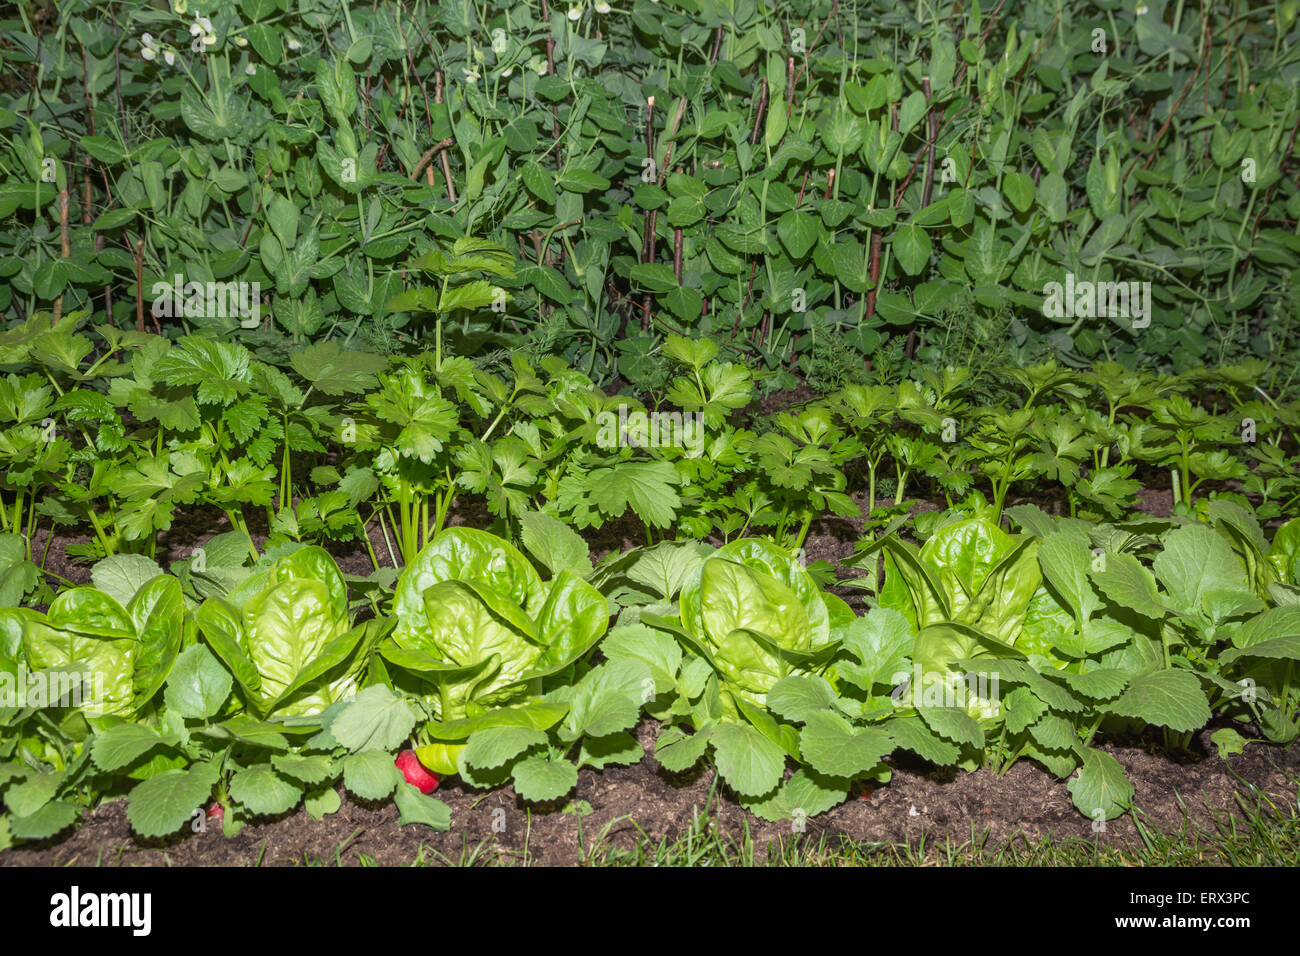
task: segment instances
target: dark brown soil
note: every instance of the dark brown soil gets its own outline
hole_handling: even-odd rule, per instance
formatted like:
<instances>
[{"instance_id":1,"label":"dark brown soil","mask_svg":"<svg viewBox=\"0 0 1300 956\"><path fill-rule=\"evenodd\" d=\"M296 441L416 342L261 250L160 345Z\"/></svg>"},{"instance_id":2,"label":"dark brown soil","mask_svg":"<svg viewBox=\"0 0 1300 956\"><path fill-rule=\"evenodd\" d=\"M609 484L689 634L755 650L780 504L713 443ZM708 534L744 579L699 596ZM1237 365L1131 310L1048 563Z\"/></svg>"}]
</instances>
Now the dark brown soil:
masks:
<instances>
[{"instance_id":1,"label":"dark brown soil","mask_svg":"<svg viewBox=\"0 0 1300 956\"><path fill-rule=\"evenodd\" d=\"M762 415L772 415L824 397L824 395L805 383L801 383L794 387L775 391L751 404L747 410L751 412L756 412Z\"/></svg>"},{"instance_id":2,"label":"dark brown soil","mask_svg":"<svg viewBox=\"0 0 1300 956\"><path fill-rule=\"evenodd\" d=\"M1138 500L1135 510L1138 512L1158 517L1166 517L1170 515L1173 507L1173 497L1171 489L1142 488L1137 494Z\"/></svg>"},{"instance_id":3,"label":"dark brown soil","mask_svg":"<svg viewBox=\"0 0 1300 956\"><path fill-rule=\"evenodd\" d=\"M0 866L63 865L181 865L408 864L414 861L572 865L636 845L639 835L650 847L686 835L696 815L711 815L716 833L737 840L747 825L760 852L794 836L791 825L762 822L714 790L712 770L669 776L650 756L638 766L582 772L572 804L527 808L509 787L486 793L466 790L454 782L437 793L452 810L452 829L440 834L420 826L400 827L395 808L344 801L340 811L317 822L302 812L248 826L234 839L223 839L217 827L196 835L187 831L165 842L139 840L130 833L123 801L108 802L87 815L84 825L61 842L0 853ZM1073 808L1066 784L1023 761L1006 774L935 772L897 766L891 782L806 822L806 838L878 843L965 841L987 833L989 846L1017 838L1080 838L1110 845L1137 845L1139 833L1129 816L1109 822L1101 833ZM1284 749L1253 745L1225 762L1214 755L1205 730L1199 742L1210 753L1181 765L1137 747L1107 747L1127 769L1145 826L1176 834L1187 820L1205 829L1217 814L1236 811L1234 796L1252 785L1277 803L1292 806L1300 773L1300 745ZM655 726L647 721L639 731L643 743L651 747ZM564 811L580 807L587 815Z\"/></svg>"}]
</instances>

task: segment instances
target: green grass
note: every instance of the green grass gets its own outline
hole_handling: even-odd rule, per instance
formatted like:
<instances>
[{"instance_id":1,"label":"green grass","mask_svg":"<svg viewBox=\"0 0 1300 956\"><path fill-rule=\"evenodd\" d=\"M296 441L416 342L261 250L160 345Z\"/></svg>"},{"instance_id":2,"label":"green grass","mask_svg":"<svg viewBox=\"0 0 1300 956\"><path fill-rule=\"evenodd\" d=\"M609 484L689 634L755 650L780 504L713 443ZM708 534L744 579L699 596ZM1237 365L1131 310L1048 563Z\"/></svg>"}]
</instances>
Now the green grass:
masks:
<instances>
[{"instance_id":1,"label":"green grass","mask_svg":"<svg viewBox=\"0 0 1300 956\"><path fill-rule=\"evenodd\" d=\"M1134 818L1140 836L1138 845L1110 846L1077 837L1046 837L1035 840L1020 836L998 844L987 832L972 828L968 839L920 837L907 843L858 843L826 835L788 838L758 846L747 828L735 836L717 831L710 816L697 816L688 832L675 840L655 842L641 835L631 849L611 846L604 834L584 851L582 864L596 866L1102 866L1296 866L1300 860L1300 816L1295 805L1281 806L1260 792L1237 794L1238 814L1216 811L1208 827L1191 821L1184 806L1183 821L1174 833L1164 833L1144 823L1140 811Z\"/></svg>"},{"instance_id":2,"label":"green grass","mask_svg":"<svg viewBox=\"0 0 1300 956\"><path fill-rule=\"evenodd\" d=\"M1208 824L1194 822L1181 798L1182 822L1172 834L1151 826L1139 809L1134 813L1138 842L1118 847L1083 838L1050 836L1034 839L1021 836L999 843L986 831L971 830L967 838L921 836L906 843L856 843L838 836L798 836L759 843L746 824L738 834L720 828L711 803L696 813L686 832L672 839L654 839L630 818L615 818L594 833L581 833L575 864L585 866L727 867L732 866L868 866L872 867L917 866L1065 866L1300 866L1300 812L1295 801L1284 803L1244 782L1236 797L1236 812L1214 811ZM467 840L454 856L422 846L411 866L510 866L535 864L539 857L526 836L522 849L499 848L490 840L471 845ZM631 845L613 840L614 829L630 822L636 833ZM344 846L328 860L305 861L316 865L341 864ZM362 865L379 865L364 853L359 859ZM1300 779L1288 779L1300 799Z\"/></svg>"}]
</instances>

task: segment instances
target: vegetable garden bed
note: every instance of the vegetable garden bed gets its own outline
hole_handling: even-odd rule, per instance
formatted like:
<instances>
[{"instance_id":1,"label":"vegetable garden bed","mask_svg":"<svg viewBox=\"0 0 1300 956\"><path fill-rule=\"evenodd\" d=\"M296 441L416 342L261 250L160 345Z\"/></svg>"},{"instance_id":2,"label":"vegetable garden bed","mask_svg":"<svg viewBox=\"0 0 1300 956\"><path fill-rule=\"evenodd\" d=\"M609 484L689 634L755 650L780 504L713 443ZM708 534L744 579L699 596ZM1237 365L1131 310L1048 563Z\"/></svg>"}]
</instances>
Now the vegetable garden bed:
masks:
<instances>
[{"instance_id":1,"label":"vegetable garden bed","mask_svg":"<svg viewBox=\"0 0 1300 956\"><path fill-rule=\"evenodd\" d=\"M1021 764L1003 776L984 769L973 774L946 772L900 753L889 784L860 786L849 801L811 820L797 833L788 822L767 822L744 812L707 767L680 774L664 771L651 756L634 767L582 772L573 794L547 804L526 803L509 787L484 792L449 783L437 792L451 810L452 828L443 832L401 825L396 807L342 796L339 812L319 820L300 809L254 823L227 840L215 824L198 832L186 827L172 837L145 839L132 832L123 800L112 800L89 812L76 832L0 855L0 865L227 865L380 864L562 865L646 862L738 862L749 847L757 860L889 862L949 859L965 850L979 860L1002 845L1021 854L1003 858L1015 862L1175 862L1194 865L1287 862L1300 850L1300 829L1288 814L1300 781L1300 747L1252 748L1222 760L1207 728L1178 760L1163 754L1157 734L1101 745L1119 760L1132 784L1137 812L1099 828L1073 808L1067 787L1036 766ZM814 523L807 540L808 560L836 562L851 556L861 521L841 519ZM90 584L89 568L67 558L65 548L85 541L58 537L51 547L48 567L80 584ZM1244 854L1223 836L1238 826L1278 827L1278 845L1250 845ZM587 536L593 554L602 555L634 546L614 525ZM1151 514L1168 515L1169 492L1140 492L1140 507ZM339 566L351 574L370 570L365 549L338 555ZM637 741L652 755L659 727L647 717L637 727ZM180 539L200 547L223 527L196 535L190 523ZM1151 842L1153 830L1169 840L1145 858L1132 854ZM485 520L485 516L451 514L450 524ZM911 847L910 855L888 852L899 843ZM939 510L938 503L921 502L916 507ZM859 605L851 589L842 595Z\"/></svg>"},{"instance_id":2,"label":"vegetable garden bed","mask_svg":"<svg viewBox=\"0 0 1300 956\"><path fill-rule=\"evenodd\" d=\"M984 9L973 0L630 1L517 4L294 0L126 0L105 6L35 0L0 20L0 660L0 863L410 858L673 859L707 837L713 854L785 853L914 854L916 838L1069 841L1070 851L1150 862L1153 839L1193 860L1295 859L1300 689L1300 250L1298 6L1034 0Z\"/></svg>"},{"instance_id":3,"label":"vegetable garden bed","mask_svg":"<svg viewBox=\"0 0 1300 956\"><path fill-rule=\"evenodd\" d=\"M1149 862L1212 863L1273 863L1293 858L1300 840L1291 809L1300 776L1300 748L1219 747L1214 730L1234 733L1232 722L1218 719L1179 754L1169 754L1156 731L1099 742L1099 751L1115 756L1133 786L1133 813L1101 825L1080 815L1066 786L1036 766L1021 763L1001 773L985 768L971 774L938 768L900 750L891 757L889 782L866 781L853 787L849 800L812 819L765 821L738 806L736 793L703 764L681 773L664 769L653 756L661 723L644 717L635 726L636 741L651 756L634 766L581 771L574 791L556 800L526 801L509 785L484 792L451 779L436 794L450 809L452 826L443 833L405 824L392 804L359 799L340 787L340 810L320 820L301 809L253 820L232 838L222 836L221 820L193 821L168 837L141 837L130 825L124 800L110 800L92 811L75 831L15 849L0 858L6 866L97 863L175 865L472 863L543 864L768 860L894 862L1002 852L1014 861L1131 862L1145 845ZM810 525L805 560L832 564L851 559L864 526L861 519L827 517ZM585 537L592 553L610 560L634 547L627 522L615 522ZM85 541L60 536L49 546L47 567L89 586L91 569L66 557ZM1220 845L1238 827L1277 828L1276 844ZM339 547L338 566L358 577L371 570L368 551ZM1141 492L1136 506L1155 516L1168 516L1169 493ZM194 533L202 513L186 523L183 539L201 547L229 527ZM489 515L452 513L448 526L487 522ZM860 591L841 587L835 589L861 612ZM943 503L916 502L913 513L941 512ZM1162 834L1168 843L1153 851Z\"/></svg>"}]
</instances>

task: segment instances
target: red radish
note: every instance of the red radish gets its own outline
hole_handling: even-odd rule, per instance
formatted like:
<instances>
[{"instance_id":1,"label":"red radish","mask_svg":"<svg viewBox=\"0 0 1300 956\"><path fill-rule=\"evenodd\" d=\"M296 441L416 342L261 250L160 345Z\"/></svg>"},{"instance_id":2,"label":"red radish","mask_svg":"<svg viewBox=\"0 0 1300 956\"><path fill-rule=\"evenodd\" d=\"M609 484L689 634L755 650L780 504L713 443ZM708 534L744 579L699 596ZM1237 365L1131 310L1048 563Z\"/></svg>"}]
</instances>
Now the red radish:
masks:
<instances>
[{"instance_id":1,"label":"red radish","mask_svg":"<svg viewBox=\"0 0 1300 956\"><path fill-rule=\"evenodd\" d=\"M222 804L214 801L207 809L206 816L209 821L215 823L222 823L224 818L224 808Z\"/></svg>"},{"instance_id":2,"label":"red radish","mask_svg":"<svg viewBox=\"0 0 1300 956\"><path fill-rule=\"evenodd\" d=\"M439 784L439 777L428 770L419 760L414 750L406 750L399 753L394 763L403 774L406 781L416 787L424 794L429 794L436 790Z\"/></svg>"}]
</instances>

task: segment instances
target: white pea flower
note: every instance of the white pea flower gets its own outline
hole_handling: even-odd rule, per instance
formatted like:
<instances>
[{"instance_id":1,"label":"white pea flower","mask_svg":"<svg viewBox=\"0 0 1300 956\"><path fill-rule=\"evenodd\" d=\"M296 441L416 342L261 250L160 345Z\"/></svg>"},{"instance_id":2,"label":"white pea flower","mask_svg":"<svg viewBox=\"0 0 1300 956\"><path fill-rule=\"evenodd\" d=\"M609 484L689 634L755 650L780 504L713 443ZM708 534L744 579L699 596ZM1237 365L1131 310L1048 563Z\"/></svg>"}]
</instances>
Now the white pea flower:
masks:
<instances>
[{"instance_id":1,"label":"white pea flower","mask_svg":"<svg viewBox=\"0 0 1300 956\"><path fill-rule=\"evenodd\" d=\"M245 73L250 76L254 76L257 72L257 68L254 63L250 62L245 68Z\"/></svg>"},{"instance_id":2,"label":"white pea flower","mask_svg":"<svg viewBox=\"0 0 1300 956\"><path fill-rule=\"evenodd\" d=\"M469 82L477 82L479 78L479 74L475 71L467 68L463 68L464 78Z\"/></svg>"},{"instance_id":3,"label":"white pea flower","mask_svg":"<svg viewBox=\"0 0 1300 956\"><path fill-rule=\"evenodd\" d=\"M1139 3L1136 8L1136 15L1141 16L1145 15L1148 11L1148 7L1143 3Z\"/></svg>"},{"instance_id":4,"label":"white pea flower","mask_svg":"<svg viewBox=\"0 0 1300 956\"><path fill-rule=\"evenodd\" d=\"M169 66L174 66L176 62L175 52L172 47L160 45L149 33L143 33L141 39L141 57L147 61L156 61L160 53L164 62Z\"/></svg>"},{"instance_id":5,"label":"white pea flower","mask_svg":"<svg viewBox=\"0 0 1300 956\"><path fill-rule=\"evenodd\" d=\"M595 0L594 8L597 13L603 15L609 14L611 11L611 7L609 3L604 0Z\"/></svg>"},{"instance_id":6,"label":"white pea flower","mask_svg":"<svg viewBox=\"0 0 1300 956\"><path fill-rule=\"evenodd\" d=\"M208 18L196 15L195 23L191 25L189 31L191 36L196 37L202 36L204 44L211 47L217 43L217 38L211 20Z\"/></svg>"},{"instance_id":7,"label":"white pea flower","mask_svg":"<svg viewBox=\"0 0 1300 956\"><path fill-rule=\"evenodd\" d=\"M302 45L297 39L291 36L285 37L288 48L292 51L296 51L300 49Z\"/></svg>"},{"instance_id":8,"label":"white pea flower","mask_svg":"<svg viewBox=\"0 0 1300 956\"><path fill-rule=\"evenodd\" d=\"M247 47L248 41L244 36L238 36L234 38L234 42L238 47L242 48Z\"/></svg>"},{"instance_id":9,"label":"white pea flower","mask_svg":"<svg viewBox=\"0 0 1300 956\"><path fill-rule=\"evenodd\" d=\"M502 79L509 78L513 73L513 67L507 67L501 71L500 75Z\"/></svg>"},{"instance_id":10,"label":"white pea flower","mask_svg":"<svg viewBox=\"0 0 1300 956\"><path fill-rule=\"evenodd\" d=\"M569 21L576 21L580 19L582 12L581 7L574 6L569 8L567 14Z\"/></svg>"}]
</instances>

